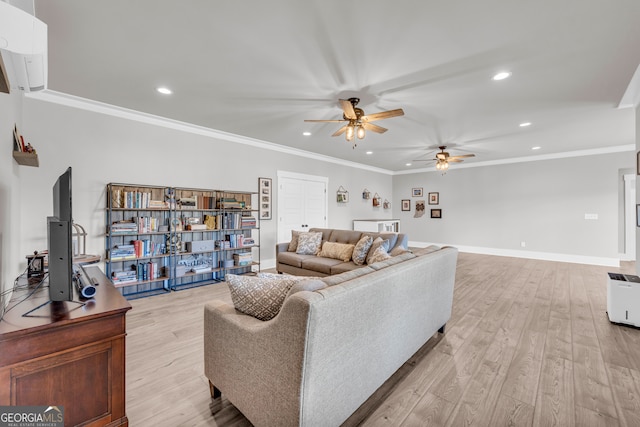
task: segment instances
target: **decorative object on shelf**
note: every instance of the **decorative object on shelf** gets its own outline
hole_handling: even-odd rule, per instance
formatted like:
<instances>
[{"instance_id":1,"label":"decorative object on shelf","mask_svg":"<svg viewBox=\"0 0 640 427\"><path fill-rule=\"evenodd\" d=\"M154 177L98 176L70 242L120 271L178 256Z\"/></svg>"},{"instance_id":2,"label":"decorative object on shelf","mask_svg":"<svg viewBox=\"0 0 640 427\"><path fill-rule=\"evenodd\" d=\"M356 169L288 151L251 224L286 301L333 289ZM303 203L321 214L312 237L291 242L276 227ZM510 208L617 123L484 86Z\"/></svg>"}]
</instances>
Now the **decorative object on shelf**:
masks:
<instances>
[{"instance_id":1,"label":"decorative object on shelf","mask_svg":"<svg viewBox=\"0 0 640 427\"><path fill-rule=\"evenodd\" d=\"M383 209L389 209L391 205L389 201L386 198L383 203Z\"/></svg>"},{"instance_id":2,"label":"decorative object on shelf","mask_svg":"<svg viewBox=\"0 0 640 427\"><path fill-rule=\"evenodd\" d=\"M43 278L45 273L44 265L45 265L44 259L45 255L38 252L39 251L34 251L34 255L29 255L26 257L28 261L27 276L29 278L35 277L36 278Z\"/></svg>"},{"instance_id":3,"label":"decorative object on shelf","mask_svg":"<svg viewBox=\"0 0 640 427\"><path fill-rule=\"evenodd\" d=\"M382 200L378 193L375 193L372 204L375 207L379 207L381 204Z\"/></svg>"},{"instance_id":4,"label":"decorative object on shelf","mask_svg":"<svg viewBox=\"0 0 640 427\"><path fill-rule=\"evenodd\" d=\"M418 218L423 216L425 212L425 201L423 200L417 200L415 205L415 209L414 218Z\"/></svg>"},{"instance_id":5,"label":"decorative object on shelf","mask_svg":"<svg viewBox=\"0 0 640 427\"><path fill-rule=\"evenodd\" d=\"M442 215L441 209L431 209L431 218L439 219L443 216Z\"/></svg>"},{"instance_id":6,"label":"decorative object on shelf","mask_svg":"<svg viewBox=\"0 0 640 427\"><path fill-rule=\"evenodd\" d=\"M401 200L401 210L404 211L410 211L411 209L411 201L408 199L405 199Z\"/></svg>"},{"instance_id":7,"label":"decorative object on shelf","mask_svg":"<svg viewBox=\"0 0 640 427\"><path fill-rule=\"evenodd\" d=\"M412 188L412 197L422 197L423 195L423 188Z\"/></svg>"},{"instance_id":8,"label":"decorative object on shelf","mask_svg":"<svg viewBox=\"0 0 640 427\"><path fill-rule=\"evenodd\" d=\"M35 167L39 167L39 163L37 154L35 150L30 143L26 143L23 136L18 132L17 125L14 125L13 135L14 145L13 157L18 164L22 165Z\"/></svg>"},{"instance_id":9,"label":"decorative object on shelf","mask_svg":"<svg viewBox=\"0 0 640 427\"><path fill-rule=\"evenodd\" d=\"M261 220L272 220L272 178L259 178L259 215Z\"/></svg>"},{"instance_id":10,"label":"decorative object on shelf","mask_svg":"<svg viewBox=\"0 0 640 427\"><path fill-rule=\"evenodd\" d=\"M428 201L429 205L438 205L439 203L439 193L437 192L432 192L428 193Z\"/></svg>"},{"instance_id":11,"label":"decorative object on shelf","mask_svg":"<svg viewBox=\"0 0 640 427\"><path fill-rule=\"evenodd\" d=\"M337 191L337 202L340 203L347 203L349 200L349 195L347 190L342 186L341 185Z\"/></svg>"},{"instance_id":12,"label":"decorative object on shelf","mask_svg":"<svg viewBox=\"0 0 640 427\"><path fill-rule=\"evenodd\" d=\"M362 197L365 200L369 200L371 196L371 194L366 188L363 190Z\"/></svg>"}]
</instances>

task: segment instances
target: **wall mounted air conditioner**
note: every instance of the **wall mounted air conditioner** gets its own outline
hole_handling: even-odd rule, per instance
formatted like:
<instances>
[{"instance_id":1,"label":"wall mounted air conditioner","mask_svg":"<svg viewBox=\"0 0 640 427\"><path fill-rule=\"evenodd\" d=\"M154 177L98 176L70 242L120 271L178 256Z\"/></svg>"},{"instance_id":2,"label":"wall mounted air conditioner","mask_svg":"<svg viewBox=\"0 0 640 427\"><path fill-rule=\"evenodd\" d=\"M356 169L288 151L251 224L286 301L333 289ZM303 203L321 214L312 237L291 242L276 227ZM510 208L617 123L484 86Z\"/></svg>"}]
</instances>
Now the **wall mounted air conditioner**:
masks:
<instances>
[{"instance_id":1,"label":"wall mounted air conditioner","mask_svg":"<svg viewBox=\"0 0 640 427\"><path fill-rule=\"evenodd\" d=\"M46 89L48 74L47 49L47 25L30 14L10 4L0 0L0 91L7 93L13 89L21 90L27 92L36 91Z\"/></svg>"}]
</instances>

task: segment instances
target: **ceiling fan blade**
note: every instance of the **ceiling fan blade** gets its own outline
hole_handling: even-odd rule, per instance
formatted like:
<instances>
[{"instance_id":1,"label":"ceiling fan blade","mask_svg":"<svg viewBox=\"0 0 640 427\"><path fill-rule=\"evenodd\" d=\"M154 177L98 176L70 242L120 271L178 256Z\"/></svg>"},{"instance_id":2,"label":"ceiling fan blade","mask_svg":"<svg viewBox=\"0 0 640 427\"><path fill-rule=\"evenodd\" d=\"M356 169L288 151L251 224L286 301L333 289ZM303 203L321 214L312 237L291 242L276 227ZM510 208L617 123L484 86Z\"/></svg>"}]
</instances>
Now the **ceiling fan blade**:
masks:
<instances>
[{"instance_id":1,"label":"ceiling fan blade","mask_svg":"<svg viewBox=\"0 0 640 427\"><path fill-rule=\"evenodd\" d=\"M449 159L456 158L464 158L475 157L475 154L466 154L462 155L458 155L449 157Z\"/></svg>"},{"instance_id":2,"label":"ceiling fan blade","mask_svg":"<svg viewBox=\"0 0 640 427\"><path fill-rule=\"evenodd\" d=\"M348 126L349 125L345 125L339 129L333 134L332 133L332 137L338 136L344 133L346 130Z\"/></svg>"},{"instance_id":3,"label":"ceiling fan blade","mask_svg":"<svg viewBox=\"0 0 640 427\"><path fill-rule=\"evenodd\" d=\"M455 163L463 162L463 160L461 159L459 159L451 157L447 159L447 162L457 162Z\"/></svg>"},{"instance_id":4,"label":"ceiling fan blade","mask_svg":"<svg viewBox=\"0 0 640 427\"><path fill-rule=\"evenodd\" d=\"M435 161L438 159L415 159L411 161L415 162L428 162Z\"/></svg>"},{"instance_id":5,"label":"ceiling fan blade","mask_svg":"<svg viewBox=\"0 0 640 427\"><path fill-rule=\"evenodd\" d=\"M367 130L372 131L378 133L383 133L387 131L387 129L377 125L365 122L362 122L362 127L363 127Z\"/></svg>"},{"instance_id":6,"label":"ceiling fan blade","mask_svg":"<svg viewBox=\"0 0 640 427\"><path fill-rule=\"evenodd\" d=\"M344 112L344 116L349 119L356 119L357 117L354 108L352 104L349 100L340 99L339 101L342 108Z\"/></svg>"},{"instance_id":7,"label":"ceiling fan blade","mask_svg":"<svg viewBox=\"0 0 640 427\"><path fill-rule=\"evenodd\" d=\"M404 110L400 109L391 110L367 115L361 117L361 120L368 122L404 115Z\"/></svg>"},{"instance_id":8,"label":"ceiling fan blade","mask_svg":"<svg viewBox=\"0 0 640 427\"><path fill-rule=\"evenodd\" d=\"M346 120L317 120L307 119L303 121L306 122L332 122L330 123L336 122L336 123L340 122L344 122Z\"/></svg>"}]
</instances>

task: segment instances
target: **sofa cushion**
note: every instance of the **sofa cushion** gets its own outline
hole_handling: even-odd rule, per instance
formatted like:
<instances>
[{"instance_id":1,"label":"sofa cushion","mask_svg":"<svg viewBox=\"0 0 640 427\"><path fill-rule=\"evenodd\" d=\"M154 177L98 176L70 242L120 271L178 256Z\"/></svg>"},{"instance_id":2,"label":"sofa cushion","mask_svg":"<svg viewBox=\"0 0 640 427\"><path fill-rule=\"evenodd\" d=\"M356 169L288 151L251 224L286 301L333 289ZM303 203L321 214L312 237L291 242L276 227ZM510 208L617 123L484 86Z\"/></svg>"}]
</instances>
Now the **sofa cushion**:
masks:
<instances>
[{"instance_id":1,"label":"sofa cushion","mask_svg":"<svg viewBox=\"0 0 640 427\"><path fill-rule=\"evenodd\" d=\"M297 276L285 274L280 274L263 272L259 272L256 276L263 278L277 280L293 280L295 283L290 289L285 299L296 292L305 291L315 291L323 288L327 286L321 279L320 277L306 276Z\"/></svg>"},{"instance_id":2,"label":"sofa cushion","mask_svg":"<svg viewBox=\"0 0 640 427\"><path fill-rule=\"evenodd\" d=\"M322 233L318 232L305 232L299 234L298 239L298 246L296 252L297 254L310 255L315 255L319 252L322 242Z\"/></svg>"},{"instance_id":3,"label":"sofa cushion","mask_svg":"<svg viewBox=\"0 0 640 427\"><path fill-rule=\"evenodd\" d=\"M366 260L366 264L370 264L375 261L372 261L372 258L378 247L383 247L385 252L387 252L389 248L389 240L384 240L380 237L376 237L378 238L375 238L367 255Z\"/></svg>"},{"instance_id":4,"label":"sofa cushion","mask_svg":"<svg viewBox=\"0 0 640 427\"><path fill-rule=\"evenodd\" d=\"M236 309L244 313L264 321L269 320L276 316L280 310L284 302L285 298L296 281L286 278L266 278L254 276L227 274L226 278L230 291L232 300Z\"/></svg>"},{"instance_id":5,"label":"sofa cushion","mask_svg":"<svg viewBox=\"0 0 640 427\"><path fill-rule=\"evenodd\" d=\"M302 267L302 261L308 258L315 258L315 255L304 255L298 254L294 252L282 252L278 254L277 259L278 263L292 266L297 267Z\"/></svg>"},{"instance_id":6,"label":"sofa cushion","mask_svg":"<svg viewBox=\"0 0 640 427\"><path fill-rule=\"evenodd\" d=\"M319 257L311 257L303 260L301 267L305 269L326 274L331 274L331 268L336 265L341 263L343 261L334 259Z\"/></svg>"},{"instance_id":7,"label":"sofa cushion","mask_svg":"<svg viewBox=\"0 0 640 427\"><path fill-rule=\"evenodd\" d=\"M411 259L416 258L416 255L409 252L406 253L380 261L372 263L370 266L373 270L379 270L405 261Z\"/></svg>"},{"instance_id":8,"label":"sofa cushion","mask_svg":"<svg viewBox=\"0 0 640 427\"><path fill-rule=\"evenodd\" d=\"M413 250L413 253L418 256L424 255L430 253L440 250L441 248L435 245L431 245L426 247Z\"/></svg>"},{"instance_id":9,"label":"sofa cushion","mask_svg":"<svg viewBox=\"0 0 640 427\"><path fill-rule=\"evenodd\" d=\"M355 265L365 265L366 257L371 246L373 242L373 238L368 235L363 235L357 243L354 248L352 256L352 259Z\"/></svg>"},{"instance_id":10,"label":"sofa cushion","mask_svg":"<svg viewBox=\"0 0 640 427\"><path fill-rule=\"evenodd\" d=\"M350 261L355 245L351 244L340 243L332 242L325 242L322 246L318 256L321 257L336 259L346 262Z\"/></svg>"},{"instance_id":11,"label":"sofa cushion","mask_svg":"<svg viewBox=\"0 0 640 427\"><path fill-rule=\"evenodd\" d=\"M298 237L301 232L302 231L291 230L291 232L292 236L287 249L290 252L295 252L297 251L298 241Z\"/></svg>"},{"instance_id":12,"label":"sofa cushion","mask_svg":"<svg viewBox=\"0 0 640 427\"><path fill-rule=\"evenodd\" d=\"M362 231L346 230L338 230L334 229L331 233L328 241L333 242L341 243L354 244L354 245L358 242L362 235Z\"/></svg>"},{"instance_id":13,"label":"sofa cushion","mask_svg":"<svg viewBox=\"0 0 640 427\"><path fill-rule=\"evenodd\" d=\"M350 271L322 278L321 280L329 286L333 286L358 277L371 273L375 270L367 266L363 266L365 267L356 268Z\"/></svg>"},{"instance_id":14,"label":"sofa cushion","mask_svg":"<svg viewBox=\"0 0 640 427\"><path fill-rule=\"evenodd\" d=\"M337 265L331 267L331 275L339 274L350 271L358 269L365 267L364 265L356 265L351 261L347 262L344 262Z\"/></svg>"}]
</instances>

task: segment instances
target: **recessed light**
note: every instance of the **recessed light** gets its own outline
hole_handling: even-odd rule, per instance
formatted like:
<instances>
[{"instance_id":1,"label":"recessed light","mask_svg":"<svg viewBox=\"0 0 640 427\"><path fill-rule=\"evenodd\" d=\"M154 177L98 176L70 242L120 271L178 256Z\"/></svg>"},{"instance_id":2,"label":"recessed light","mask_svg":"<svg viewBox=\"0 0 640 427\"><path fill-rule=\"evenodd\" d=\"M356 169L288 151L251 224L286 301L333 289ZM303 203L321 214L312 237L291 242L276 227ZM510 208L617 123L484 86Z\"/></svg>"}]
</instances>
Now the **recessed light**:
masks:
<instances>
[{"instance_id":1,"label":"recessed light","mask_svg":"<svg viewBox=\"0 0 640 427\"><path fill-rule=\"evenodd\" d=\"M406 166L412 166L412 163L406 163Z\"/></svg>"},{"instance_id":2,"label":"recessed light","mask_svg":"<svg viewBox=\"0 0 640 427\"><path fill-rule=\"evenodd\" d=\"M371 155L374 153L371 151L367 151L366 153L367 155Z\"/></svg>"},{"instance_id":3,"label":"recessed light","mask_svg":"<svg viewBox=\"0 0 640 427\"><path fill-rule=\"evenodd\" d=\"M501 72L500 72L494 75L492 79L496 81L503 80L511 76L511 72L505 71Z\"/></svg>"},{"instance_id":4,"label":"recessed light","mask_svg":"<svg viewBox=\"0 0 640 427\"><path fill-rule=\"evenodd\" d=\"M167 95L172 94L172 91L169 89L165 87L159 87L156 89L159 93Z\"/></svg>"},{"instance_id":5,"label":"recessed light","mask_svg":"<svg viewBox=\"0 0 640 427\"><path fill-rule=\"evenodd\" d=\"M520 123L519 126L522 127L527 127L531 125L533 123L529 122L522 122L524 123Z\"/></svg>"},{"instance_id":6,"label":"recessed light","mask_svg":"<svg viewBox=\"0 0 640 427\"><path fill-rule=\"evenodd\" d=\"M535 146L530 149L534 150L538 150L542 148L539 146Z\"/></svg>"},{"instance_id":7,"label":"recessed light","mask_svg":"<svg viewBox=\"0 0 640 427\"><path fill-rule=\"evenodd\" d=\"M311 134L311 132L306 131L302 133L304 134L302 135L306 136L310 136Z\"/></svg>"}]
</instances>

